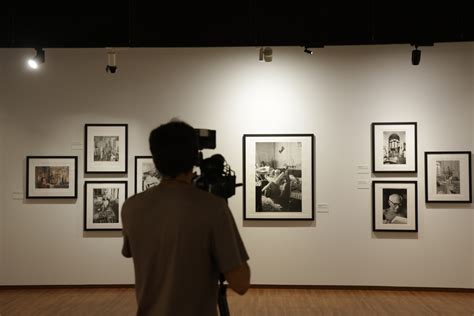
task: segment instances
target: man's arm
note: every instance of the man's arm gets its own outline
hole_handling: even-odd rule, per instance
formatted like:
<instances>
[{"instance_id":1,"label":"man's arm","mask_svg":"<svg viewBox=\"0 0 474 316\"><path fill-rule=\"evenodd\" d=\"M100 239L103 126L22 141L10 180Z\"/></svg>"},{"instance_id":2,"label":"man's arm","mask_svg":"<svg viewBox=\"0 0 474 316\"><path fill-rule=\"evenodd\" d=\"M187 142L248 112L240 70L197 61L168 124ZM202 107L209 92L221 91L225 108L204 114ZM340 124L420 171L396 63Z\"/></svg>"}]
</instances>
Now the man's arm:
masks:
<instances>
[{"instance_id":1,"label":"man's arm","mask_svg":"<svg viewBox=\"0 0 474 316\"><path fill-rule=\"evenodd\" d=\"M248 264L245 261L243 264L232 270L224 274L225 277L229 284L229 287L237 293L241 295L246 293L250 286L250 269Z\"/></svg>"},{"instance_id":2,"label":"man's arm","mask_svg":"<svg viewBox=\"0 0 474 316\"><path fill-rule=\"evenodd\" d=\"M131 258L132 257L132 253L130 248L130 244L128 238L128 237L124 232L123 234L123 240L122 255L127 258Z\"/></svg>"},{"instance_id":3,"label":"man's arm","mask_svg":"<svg viewBox=\"0 0 474 316\"><path fill-rule=\"evenodd\" d=\"M229 287L242 296L248 290L250 283L250 269L247 262L249 257L239 233L233 217L225 201L221 199L220 204L216 210L216 215L212 217L212 255L220 272L222 272L229 284Z\"/></svg>"},{"instance_id":4,"label":"man's arm","mask_svg":"<svg viewBox=\"0 0 474 316\"><path fill-rule=\"evenodd\" d=\"M128 217L127 219L126 215L128 212L128 208L129 200L126 200L123 206L122 207L122 211L120 214L122 220L122 224L123 228L122 231L123 238L122 255L127 258L131 258L132 257L132 253L127 229L128 225Z\"/></svg>"}]
</instances>

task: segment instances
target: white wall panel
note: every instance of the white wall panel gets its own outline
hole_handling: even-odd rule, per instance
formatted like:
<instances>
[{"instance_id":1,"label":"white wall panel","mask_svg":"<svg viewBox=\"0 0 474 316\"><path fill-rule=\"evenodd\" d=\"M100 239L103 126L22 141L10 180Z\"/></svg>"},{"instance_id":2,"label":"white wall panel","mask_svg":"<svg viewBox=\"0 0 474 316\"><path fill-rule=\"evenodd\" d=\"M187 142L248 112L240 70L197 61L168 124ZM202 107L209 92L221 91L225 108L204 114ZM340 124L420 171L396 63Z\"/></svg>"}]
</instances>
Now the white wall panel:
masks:
<instances>
[{"instance_id":1,"label":"white wall panel","mask_svg":"<svg viewBox=\"0 0 474 316\"><path fill-rule=\"evenodd\" d=\"M6 153L4 141L6 136L5 121L5 115L6 110L5 105L5 99L6 81L4 80L7 76L0 76L0 148L2 148L0 151L0 286L4 281L4 259L5 257L3 252L4 250L4 227L5 223L4 219L5 203L5 195L4 191L5 187L5 178L4 167L5 169L4 157ZM0 65L0 73L6 74L7 70L6 64L2 62Z\"/></svg>"},{"instance_id":2,"label":"white wall panel","mask_svg":"<svg viewBox=\"0 0 474 316\"><path fill-rule=\"evenodd\" d=\"M471 100L470 100L472 115L472 123L471 127L472 133L472 140L473 144L472 148L474 149L474 45L471 45ZM471 288L474 288L474 211L473 209L472 216L472 223L471 230L472 242L471 247L472 251L471 262L472 271L471 276L472 283L471 281ZM474 166L471 166L472 170L473 178L474 180ZM473 163L471 160L471 164Z\"/></svg>"},{"instance_id":3,"label":"white wall panel","mask_svg":"<svg viewBox=\"0 0 474 316\"><path fill-rule=\"evenodd\" d=\"M473 269L474 217L471 205L426 206L424 202L424 150L472 150L474 137L472 44L439 44L423 49L421 65L413 68L410 63L411 47L404 45L345 47L330 47L316 50L313 56L304 55L301 48L274 48L274 62L259 64L257 48L157 49L129 49L118 53L118 74L105 74L106 51L98 49L46 49L47 62L41 72L34 73L24 70L9 73L9 88L5 94L10 118L5 126L7 155L2 163L6 167L4 225L4 284L116 284L133 282L132 262L120 256L121 241L120 233L83 233L83 179L97 179L83 174L83 151L73 149L72 143L83 143L84 123L129 123L129 189L133 192L133 156L148 154L147 138L150 129L177 116L195 127L217 129L217 152L222 153L242 181L242 135L246 133L312 133L316 134L315 189L316 204L329 204L329 213L317 213L316 222L242 222L242 189L229 202L251 257L252 283L257 284L364 285L442 287L474 287ZM418 121L418 175L394 178L356 174L356 165L370 165L370 123L376 121ZM357 180L379 179L415 179L419 181L419 233L371 233L371 190L357 189ZM25 159L26 155L79 155L79 199L70 203L11 200L8 196L24 187ZM11 50L0 54L20 69L29 50Z\"/></svg>"}]
</instances>

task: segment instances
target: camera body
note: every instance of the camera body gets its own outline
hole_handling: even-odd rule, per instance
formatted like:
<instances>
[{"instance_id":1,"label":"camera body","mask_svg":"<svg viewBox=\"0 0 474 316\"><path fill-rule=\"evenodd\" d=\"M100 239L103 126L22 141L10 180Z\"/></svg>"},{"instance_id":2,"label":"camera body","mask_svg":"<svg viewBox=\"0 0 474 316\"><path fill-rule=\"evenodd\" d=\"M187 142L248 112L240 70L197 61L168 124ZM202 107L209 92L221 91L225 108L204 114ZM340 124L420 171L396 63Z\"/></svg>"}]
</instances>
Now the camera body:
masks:
<instances>
[{"instance_id":1,"label":"camera body","mask_svg":"<svg viewBox=\"0 0 474 316\"><path fill-rule=\"evenodd\" d=\"M236 177L234 172L227 163L222 155L216 154L204 160L202 152L203 149L216 149L216 130L200 129L195 129L198 141L199 157L196 165L200 168L200 175L199 175L193 179L193 183L199 188L221 197L227 199L235 194L236 182Z\"/></svg>"}]
</instances>

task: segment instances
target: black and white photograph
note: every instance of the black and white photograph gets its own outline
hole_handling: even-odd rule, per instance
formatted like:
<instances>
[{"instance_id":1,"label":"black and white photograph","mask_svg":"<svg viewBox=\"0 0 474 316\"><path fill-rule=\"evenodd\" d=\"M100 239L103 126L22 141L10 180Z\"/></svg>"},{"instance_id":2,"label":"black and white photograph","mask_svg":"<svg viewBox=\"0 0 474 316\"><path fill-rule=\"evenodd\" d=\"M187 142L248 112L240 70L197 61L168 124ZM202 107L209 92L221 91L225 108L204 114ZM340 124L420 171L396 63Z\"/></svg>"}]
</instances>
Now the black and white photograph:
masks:
<instances>
[{"instance_id":1,"label":"black and white photograph","mask_svg":"<svg viewBox=\"0 0 474 316\"><path fill-rule=\"evenodd\" d=\"M383 190L383 224L407 224L407 189L395 189L387 188Z\"/></svg>"},{"instance_id":2,"label":"black and white photograph","mask_svg":"<svg viewBox=\"0 0 474 316\"><path fill-rule=\"evenodd\" d=\"M373 231L409 231L414 232L418 230L417 217L417 185L416 181L373 181L372 185L373 203Z\"/></svg>"},{"instance_id":3,"label":"black and white photograph","mask_svg":"<svg viewBox=\"0 0 474 316\"><path fill-rule=\"evenodd\" d=\"M244 166L245 180L244 215L245 219L314 219L313 210L313 134L303 135L244 135Z\"/></svg>"},{"instance_id":4,"label":"black and white photograph","mask_svg":"<svg viewBox=\"0 0 474 316\"><path fill-rule=\"evenodd\" d=\"M425 194L426 202L447 202L472 203L471 188L471 152L452 152L425 152Z\"/></svg>"},{"instance_id":5,"label":"black and white photograph","mask_svg":"<svg viewBox=\"0 0 474 316\"><path fill-rule=\"evenodd\" d=\"M94 136L94 161L107 161L114 162L119 161L120 152L119 147L119 136Z\"/></svg>"},{"instance_id":6,"label":"black and white photograph","mask_svg":"<svg viewBox=\"0 0 474 316\"><path fill-rule=\"evenodd\" d=\"M27 156L27 198L77 198L77 156Z\"/></svg>"},{"instance_id":7,"label":"black and white photograph","mask_svg":"<svg viewBox=\"0 0 474 316\"><path fill-rule=\"evenodd\" d=\"M403 131L384 131L383 133L384 141L383 146L384 153L383 164L389 164L406 165L406 133Z\"/></svg>"},{"instance_id":8,"label":"black and white photograph","mask_svg":"<svg viewBox=\"0 0 474 316\"><path fill-rule=\"evenodd\" d=\"M119 201L119 188L99 188L97 189L93 189L93 219L92 221L94 224L99 223L118 223L119 221L118 217Z\"/></svg>"},{"instance_id":9,"label":"black and white photograph","mask_svg":"<svg viewBox=\"0 0 474 316\"><path fill-rule=\"evenodd\" d=\"M35 166L35 189L46 188L65 188L65 189L69 188L69 166Z\"/></svg>"},{"instance_id":10,"label":"black and white photograph","mask_svg":"<svg viewBox=\"0 0 474 316\"><path fill-rule=\"evenodd\" d=\"M372 172L417 172L417 122L407 123L395 123L372 123Z\"/></svg>"},{"instance_id":11,"label":"black and white photograph","mask_svg":"<svg viewBox=\"0 0 474 316\"><path fill-rule=\"evenodd\" d=\"M121 230L122 228L120 210L127 196L127 181L86 181L84 186L85 198L84 223L84 230Z\"/></svg>"},{"instance_id":12,"label":"black and white photograph","mask_svg":"<svg viewBox=\"0 0 474 316\"><path fill-rule=\"evenodd\" d=\"M257 196L260 196L256 200L256 212L274 212L278 211L297 212L302 212L301 171L301 158L302 142L256 142L256 158L255 167Z\"/></svg>"},{"instance_id":13,"label":"black and white photograph","mask_svg":"<svg viewBox=\"0 0 474 316\"><path fill-rule=\"evenodd\" d=\"M460 173L460 160L437 160L436 163L436 176L437 186L436 188L437 194L460 194L460 182L461 178Z\"/></svg>"},{"instance_id":14,"label":"black and white photograph","mask_svg":"<svg viewBox=\"0 0 474 316\"><path fill-rule=\"evenodd\" d=\"M85 173L127 173L128 157L128 124L85 124Z\"/></svg>"},{"instance_id":15,"label":"black and white photograph","mask_svg":"<svg viewBox=\"0 0 474 316\"><path fill-rule=\"evenodd\" d=\"M155 166L153 160L151 156L135 156L135 193L137 194L141 192L145 191L160 184L162 178L161 175Z\"/></svg>"}]
</instances>

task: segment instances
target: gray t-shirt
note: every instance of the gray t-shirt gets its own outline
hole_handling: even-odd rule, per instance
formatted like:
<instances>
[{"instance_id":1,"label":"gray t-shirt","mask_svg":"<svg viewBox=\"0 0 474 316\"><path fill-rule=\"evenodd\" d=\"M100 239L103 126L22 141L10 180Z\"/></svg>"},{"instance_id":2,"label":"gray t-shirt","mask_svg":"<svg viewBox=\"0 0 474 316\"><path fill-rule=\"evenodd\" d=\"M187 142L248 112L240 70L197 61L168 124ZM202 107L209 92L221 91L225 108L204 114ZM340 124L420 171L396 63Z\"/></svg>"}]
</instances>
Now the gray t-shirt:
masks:
<instances>
[{"instance_id":1,"label":"gray t-shirt","mask_svg":"<svg viewBox=\"0 0 474 316\"><path fill-rule=\"evenodd\" d=\"M217 283L219 272L226 273L246 262L249 258L238 231L234 220L225 200L196 188L192 185L176 181L164 181L159 185L132 197L125 202L122 212L124 242L122 253L125 257L133 257L135 272L136 291L138 306L138 315L201 315L205 316L217 315Z\"/></svg>"}]
</instances>

